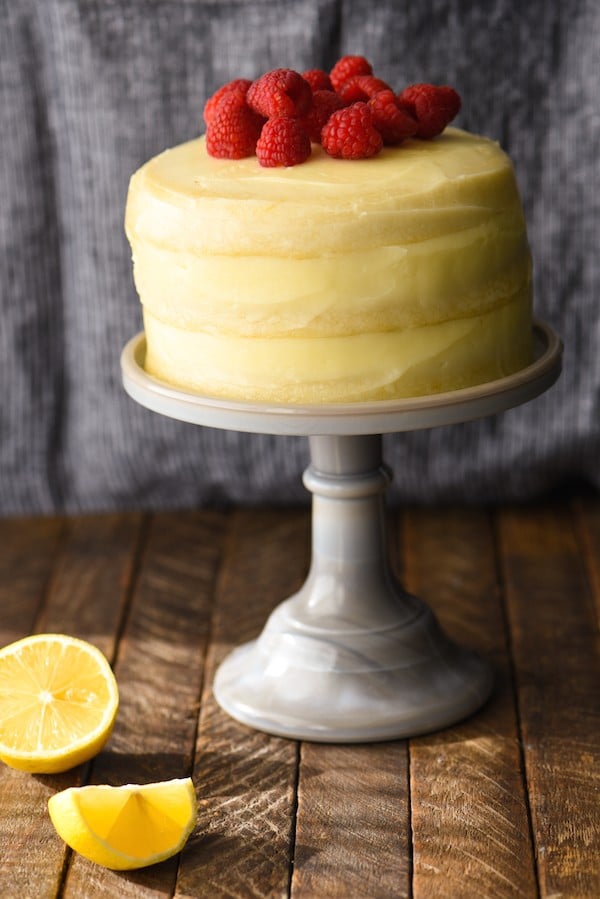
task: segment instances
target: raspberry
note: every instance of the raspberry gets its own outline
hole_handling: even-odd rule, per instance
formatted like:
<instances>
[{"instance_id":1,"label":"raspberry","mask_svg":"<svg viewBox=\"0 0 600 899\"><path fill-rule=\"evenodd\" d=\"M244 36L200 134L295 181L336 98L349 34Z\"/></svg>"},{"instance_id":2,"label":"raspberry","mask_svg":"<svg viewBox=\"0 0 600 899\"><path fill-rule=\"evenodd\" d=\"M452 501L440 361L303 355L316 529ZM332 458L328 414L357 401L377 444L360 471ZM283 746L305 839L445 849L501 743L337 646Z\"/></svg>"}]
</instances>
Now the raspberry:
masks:
<instances>
[{"instance_id":1,"label":"raspberry","mask_svg":"<svg viewBox=\"0 0 600 899\"><path fill-rule=\"evenodd\" d=\"M309 83L313 92L314 93L319 90L333 91L334 89L329 74L323 70L319 69L312 69L302 73L302 77Z\"/></svg>"},{"instance_id":2,"label":"raspberry","mask_svg":"<svg viewBox=\"0 0 600 899\"><path fill-rule=\"evenodd\" d=\"M225 93L218 102L207 127L206 138L206 147L209 155L219 158L238 159L254 155L257 141L264 123L264 118L260 116L247 105L244 94L234 90Z\"/></svg>"},{"instance_id":3,"label":"raspberry","mask_svg":"<svg viewBox=\"0 0 600 899\"><path fill-rule=\"evenodd\" d=\"M366 103L360 102L333 113L322 130L322 146L328 154L336 158L347 159L361 159L373 156L381 150L383 144L382 137L373 125L371 110Z\"/></svg>"},{"instance_id":4,"label":"raspberry","mask_svg":"<svg viewBox=\"0 0 600 899\"><path fill-rule=\"evenodd\" d=\"M287 116L276 116L268 119L262 129L256 148L256 152L260 165L264 167L289 167L303 162L311 155L311 144L309 136L298 119Z\"/></svg>"},{"instance_id":5,"label":"raspberry","mask_svg":"<svg viewBox=\"0 0 600 899\"><path fill-rule=\"evenodd\" d=\"M263 116L267 117L284 115L294 117L300 117L307 113L312 102L312 91L309 83L303 79L299 73L289 69L275 69L263 75L252 83L248 91L247 100L250 107Z\"/></svg>"},{"instance_id":6,"label":"raspberry","mask_svg":"<svg viewBox=\"0 0 600 899\"><path fill-rule=\"evenodd\" d=\"M344 100L346 104L370 99L382 90L389 90L391 89L387 83L382 80L371 75L357 75L350 78L342 84L338 91L339 96Z\"/></svg>"},{"instance_id":7,"label":"raspberry","mask_svg":"<svg viewBox=\"0 0 600 899\"><path fill-rule=\"evenodd\" d=\"M390 146L397 145L407 138L414 136L417 132L418 124L416 120L409 112L399 107L397 99L393 91L390 89L379 92L367 102L372 114L374 127L380 132L384 144Z\"/></svg>"},{"instance_id":8,"label":"raspberry","mask_svg":"<svg viewBox=\"0 0 600 899\"><path fill-rule=\"evenodd\" d=\"M452 87L427 84L413 84L402 91L398 98L401 106L409 110L417 120L418 124L416 136L420 138L429 139L439 135L458 113L461 106L461 99L459 95Z\"/></svg>"},{"instance_id":9,"label":"raspberry","mask_svg":"<svg viewBox=\"0 0 600 899\"><path fill-rule=\"evenodd\" d=\"M235 91L245 96L252 82L248 79L236 79L225 84L216 91L207 101L204 107L203 115L205 123L208 125L212 119L217 106L221 98L228 92Z\"/></svg>"},{"instance_id":10,"label":"raspberry","mask_svg":"<svg viewBox=\"0 0 600 899\"><path fill-rule=\"evenodd\" d=\"M364 57L348 55L343 57L335 64L330 73L331 81L335 90L338 91L344 82L350 78L357 75L372 75L372 66Z\"/></svg>"},{"instance_id":11,"label":"raspberry","mask_svg":"<svg viewBox=\"0 0 600 899\"><path fill-rule=\"evenodd\" d=\"M322 129L330 117L332 113L343 108L345 104L335 92L328 90L317 90L313 95L313 105L307 114L300 120L303 126L309 135L311 141L317 143L321 143L321 135Z\"/></svg>"}]
</instances>

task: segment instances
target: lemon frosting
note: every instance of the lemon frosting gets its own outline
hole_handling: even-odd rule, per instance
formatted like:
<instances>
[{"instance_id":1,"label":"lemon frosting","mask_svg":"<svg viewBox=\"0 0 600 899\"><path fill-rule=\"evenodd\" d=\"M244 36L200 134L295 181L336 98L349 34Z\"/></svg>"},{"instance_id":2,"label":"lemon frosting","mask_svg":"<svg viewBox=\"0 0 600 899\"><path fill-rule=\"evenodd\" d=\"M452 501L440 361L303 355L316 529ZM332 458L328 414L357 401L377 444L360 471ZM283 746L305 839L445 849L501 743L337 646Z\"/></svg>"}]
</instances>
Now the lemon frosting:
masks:
<instances>
[{"instance_id":1,"label":"lemon frosting","mask_svg":"<svg viewBox=\"0 0 600 899\"><path fill-rule=\"evenodd\" d=\"M290 168L262 169L254 157L233 161L210 158L202 137L168 150L146 163L131 179L126 212L126 231L132 247L135 283L143 306L147 346L146 369L161 380L205 394L258 401L297 402L349 402L428 394L493 380L523 368L531 359L531 263L523 214L511 162L495 142L450 127L434 141L411 140L367 160L334 161L316 145L307 162Z\"/></svg>"}]
</instances>

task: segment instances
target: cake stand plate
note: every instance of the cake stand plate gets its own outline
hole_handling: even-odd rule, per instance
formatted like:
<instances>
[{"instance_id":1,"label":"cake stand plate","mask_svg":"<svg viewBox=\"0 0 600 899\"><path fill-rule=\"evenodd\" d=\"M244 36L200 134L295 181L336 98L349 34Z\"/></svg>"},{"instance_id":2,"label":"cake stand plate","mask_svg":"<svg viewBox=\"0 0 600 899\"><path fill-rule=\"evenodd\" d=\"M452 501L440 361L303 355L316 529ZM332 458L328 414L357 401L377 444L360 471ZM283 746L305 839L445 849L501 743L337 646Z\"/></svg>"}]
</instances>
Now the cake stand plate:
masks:
<instances>
[{"instance_id":1,"label":"cake stand plate","mask_svg":"<svg viewBox=\"0 0 600 899\"><path fill-rule=\"evenodd\" d=\"M232 651L219 666L213 687L218 703L233 717L249 726L284 737L329 742L366 742L413 736L445 727L473 713L489 696L493 677L487 664L476 654L455 644L444 634L428 605L406 592L391 573L386 552L383 494L391 476L382 459L382 434L447 425L500 412L538 396L555 382L561 370L562 344L547 324L534 322L535 362L514 375L478 386L437 395L389 401L312 406L245 403L204 396L180 390L149 376L144 370L145 338L141 332L124 347L121 360L124 389L139 403L163 415L200 425L248 432L308 436L312 461L304 474L304 484L312 493L312 558L308 578L300 590L275 608L258 638Z\"/></svg>"}]
</instances>

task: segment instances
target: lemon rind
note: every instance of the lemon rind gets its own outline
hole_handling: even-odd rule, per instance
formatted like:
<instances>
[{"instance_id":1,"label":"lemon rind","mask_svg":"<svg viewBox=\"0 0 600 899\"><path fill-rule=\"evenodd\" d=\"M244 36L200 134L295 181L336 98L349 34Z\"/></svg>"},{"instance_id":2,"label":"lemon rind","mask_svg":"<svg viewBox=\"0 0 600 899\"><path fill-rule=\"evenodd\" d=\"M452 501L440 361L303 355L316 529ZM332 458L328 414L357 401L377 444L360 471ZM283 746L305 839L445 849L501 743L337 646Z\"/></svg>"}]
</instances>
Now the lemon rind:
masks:
<instances>
[{"instance_id":1,"label":"lemon rind","mask_svg":"<svg viewBox=\"0 0 600 899\"><path fill-rule=\"evenodd\" d=\"M58 834L69 847L90 861L112 870L131 870L156 864L174 856L183 849L196 824L197 812L197 803L194 787L190 777L142 785L126 784L120 787L111 787L107 785L96 785L84 787L72 787L52 796L48 802L48 809L53 824ZM77 799L82 790L97 789L115 789L148 791L155 787L163 787L168 784L180 784L186 786L186 791L190 804L190 817L177 843L161 852L149 854L145 856L133 856L112 847L108 842L93 831L82 812Z\"/></svg>"},{"instance_id":2,"label":"lemon rind","mask_svg":"<svg viewBox=\"0 0 600 899\"><path fill-rule=\"evenodd\" d=\"M108 711L99 724L89 733L56 750L40 752L18 750L0 741L0 760L11 767L31 773L59 773L70 769L90 759L100 751L111 736L119 707L119 695L117 681L107 658L98 647L82 639L61 633L41 633L24 637L0 648L0 659L13 655L17 655L22 647L50 641L77 646L96 660L100 669L105 675L105 680L109 690L109 698Z\"/></svg>"}]
</instances>

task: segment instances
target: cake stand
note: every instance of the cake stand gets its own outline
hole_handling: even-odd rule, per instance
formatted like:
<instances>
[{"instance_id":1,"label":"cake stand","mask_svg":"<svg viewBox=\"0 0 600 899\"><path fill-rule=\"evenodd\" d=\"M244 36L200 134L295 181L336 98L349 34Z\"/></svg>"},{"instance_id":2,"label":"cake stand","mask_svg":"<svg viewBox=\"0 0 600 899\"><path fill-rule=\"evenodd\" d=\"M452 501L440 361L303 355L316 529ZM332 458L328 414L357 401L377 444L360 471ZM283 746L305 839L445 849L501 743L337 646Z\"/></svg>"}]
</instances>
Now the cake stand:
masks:
<instances>
[{"instance_id":1,"label":"cake stand","mask_svg":"<svg viewBox=\"0 0 600 899\"><path fill-rule=\"evenodd\" d=\"M254 728L285 737L327 742L367 742L412 736L443 728L473 713L489 696L493 677L487 664L474 653L455 644L445 635L428 606L404 590L391 573L386 554L383 494L391 475L382 460L382 434L447 425L497 413L534 398L552 385L560 373L562 344L547 324L534 322L535 362L512 376L475 387L436 395L392 401L311 406L244 403L203 396L180 390L149 376L144 370L145 336L140 333L125 346L121 360L124 388L135 401L163 415L195 424L238 431L308 436L311 460L303 482L312 495L312 562L303 587L273 610L259 638L231 651L219 667L214 682L215 699L232 717Z\"/></svg>"}]
</instances>

